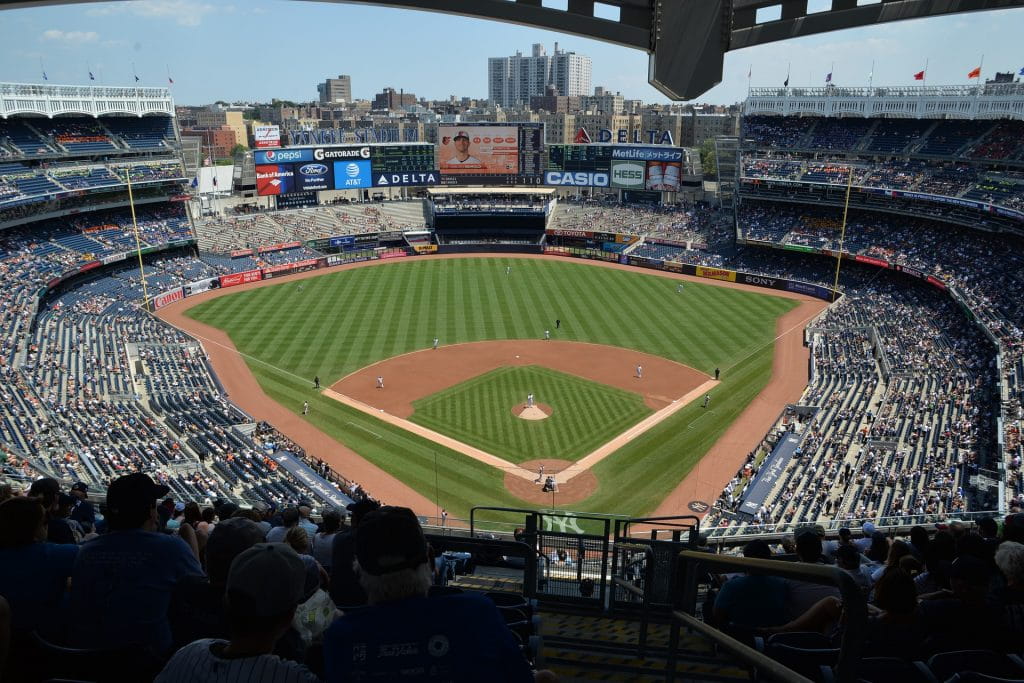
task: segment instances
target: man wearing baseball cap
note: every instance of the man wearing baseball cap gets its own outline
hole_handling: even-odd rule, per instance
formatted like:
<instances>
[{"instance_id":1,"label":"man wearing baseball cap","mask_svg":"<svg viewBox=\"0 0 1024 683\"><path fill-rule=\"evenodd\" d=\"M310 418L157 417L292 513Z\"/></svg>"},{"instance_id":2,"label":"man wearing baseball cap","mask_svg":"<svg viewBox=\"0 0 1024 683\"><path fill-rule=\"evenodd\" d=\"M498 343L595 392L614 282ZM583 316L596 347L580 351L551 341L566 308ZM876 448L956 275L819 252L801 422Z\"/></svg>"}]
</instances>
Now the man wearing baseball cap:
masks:
<instances>
[{"instance_id":1,"label":"man wearing baseball cap","mask_svg":"<svg viewBox=\"0 0 1024 683\"><path fill-rule=\"evenodd\" d=\"M347 607L365 605L367 601L366 593L361 587L352 567L356 556L355 543L356 531L363 518L369 513L380 508L380 504L370 499L363 499L349 504L346 508L351 516L350 520L351 526L348 530L336 534L332 544L332 556L330 578L330 594L336 605L343 610Z\"/></svg>"},{"instance_id":2,"label":"man wearing baseball cap","mask_svg":"<svg viewBox=\"0 0 1024 683\"><path fill-rule=\"evenodd\" d=\"M158 533L156 501L168 493L169 487L157 484L145 473L133 473L114 480L107 490L107 522L110 532L82 544L73 572L70 603L73 612L89 617L71 621L71 644L78 647L99 648L135 645L152 648L158 654L167 653L171 646L171 633L167 617L169 600L175 584L184 576L204 573L197 559L194 534L188 524L182 524L180 536Z\"/></svg>"},{"instance_id":3,"label":"man wearing baseball cap","mask_svg":"<svg viewBox=\"0 0 1024 683\"><path fill-rule=\"evenodd\" d=\"M329 683L340 683L353 680L489 682L534 681L533 673L494 603L483 596L467 593L427 598L432 579L426 541L416 515L406 507L383 507L364 516L355 538L357 574L370 602L367 608L349 612L339 619L325 632L324 647L326 678Z\"/></svg>"},{"instance_id":4,"label":"man wearing baseball cap","mask_svg":"<svg viewBox=\"0 0 1024 683\"><path fill-rule=\"evenodd\" d=\"M76 500L71 512L70 518L82 525L86 532L92 531L95 526L95 511L93 505L87 500L88 494L88 485L82 482L77 482L71 486L70 493Z\"/></svg>"},{"instance_id":5,"label":"man wearing baseball cap","mask_svg":"<svg viewBox=\"0 0 1024 683\"><path fill-rule=\"evenodd\" d=\"M484 164L477 158L469 154L470 138L465 130L459 130L453 140L453 144L455 148L455 155L445 163L449 166L456 166L465 168L480 169L485 169Z\"/></svg>"},{"instance_id":6,"label":"man wearing baseball cap","mask_svg":"<svg viewBox=\"0 0 1024 683\"><path fill-rule=\"evenodd\" d=\"M292 547L282 543L259 543L242 552L232 561L227 579L225 602L230 640L200 639L179 650L156 679L156 683L227 683L233 681L271 681L283 683L314 683L319 680L302 665L283 660L272 653L276 642L291 626L296 608L303 599L306 565Z\"/></svg>"}]
</instances>

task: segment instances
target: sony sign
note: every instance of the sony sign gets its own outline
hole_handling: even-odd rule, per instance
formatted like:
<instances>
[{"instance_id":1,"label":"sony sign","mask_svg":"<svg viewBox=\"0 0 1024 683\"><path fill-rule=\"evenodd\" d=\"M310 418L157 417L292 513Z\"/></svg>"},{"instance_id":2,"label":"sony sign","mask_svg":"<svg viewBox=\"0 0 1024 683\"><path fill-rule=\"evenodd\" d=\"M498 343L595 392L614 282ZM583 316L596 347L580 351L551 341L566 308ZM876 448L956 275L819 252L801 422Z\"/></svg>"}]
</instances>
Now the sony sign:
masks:
<instances>
[{"instance_id":1,"label":"sony sign","mask_svg":"<svg viewBox=\"0 0 1024 683\"><path fill-rule=\"evenodd\" d=\"M582 186L605 187L609 187L609 174L600 172L574 172L546 171L544 178L544 185L567 186Z\"/></svg>"},{"instance_id":2,"label":"sony sign","mask_svg":"<svg viewBox=\"0 0 1024 683\"><path fill-rule=\"evenodd\" d=\"M773 288L778 280L774 278L745 274L744 274L742 279L745 283L762 287Z\"/></svg>"}]
</instances>

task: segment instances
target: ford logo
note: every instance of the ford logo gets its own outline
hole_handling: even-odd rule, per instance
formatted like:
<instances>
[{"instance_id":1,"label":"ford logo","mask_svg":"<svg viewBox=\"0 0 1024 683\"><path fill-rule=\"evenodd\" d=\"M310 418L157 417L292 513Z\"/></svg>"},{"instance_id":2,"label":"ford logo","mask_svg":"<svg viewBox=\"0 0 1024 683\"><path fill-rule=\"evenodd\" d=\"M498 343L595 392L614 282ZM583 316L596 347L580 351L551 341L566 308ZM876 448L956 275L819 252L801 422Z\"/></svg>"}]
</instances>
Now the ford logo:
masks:
<instances>
[{"instance_id":1,"label":"ford logo","mask_svg":"<svg viewBox=\"0 0 1024 683\"><path fill-rule=\"evenodd\" d=\"M326 174L328 171L328 166L321 164L307 164L300 167L299 170L302 175L311 176L317 176Z\"/></svg>"}]
</instances>

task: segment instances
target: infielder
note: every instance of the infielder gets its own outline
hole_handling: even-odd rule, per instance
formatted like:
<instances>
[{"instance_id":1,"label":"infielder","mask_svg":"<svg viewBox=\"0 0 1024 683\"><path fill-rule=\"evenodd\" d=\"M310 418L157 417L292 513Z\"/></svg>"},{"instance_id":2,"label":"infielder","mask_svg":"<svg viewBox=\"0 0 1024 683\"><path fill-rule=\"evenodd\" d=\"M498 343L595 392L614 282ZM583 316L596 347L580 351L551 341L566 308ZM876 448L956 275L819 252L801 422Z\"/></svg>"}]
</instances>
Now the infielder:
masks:
<instances>
[{"instance_id":1,"label":"infielder","mask_svg":"<svg viewBox=\"0 0 1024 683\"><path fill-rule=\"evenodd\" d=\"M384 387L384 381L382 376L377 376L376 381L376 388L379 389L383 389Z\"/></svg>"},{"instance_id":2,"label":"infielder","mask_svg":"<svg viewBox=\"0 0 1024 683\"><path fill-rule=\"evenodd\" d=\"M709 404L710 398L710 394L706 394L704 398L703 404L703 408L707 408Z\"/></svg>"},{"instance_id":3,"label":"infielder","mask_svg":"<svg viewBox=\"0 0 1024 683\"><path fill-rule=\"evenodd\" d=\"M544 338L545 340L549 340L550 338L550 332L549 330L545 330L544 334Z\"/></svg>"},{"instance_id":4,"label":"infielder","mask_svg":"<svg viewBox=\"0 0 1024 683\"><path fill-rule=\"evenodd\" d=\"M642 374L643 370L642 365L637 364L636 369L636 377L638 378L642 378Z\"/></svg>"},{"instance_id":5,"label":"infielder","mask_svg":"<svg viewBox=\"0 0 1024 683\"><path fill-rule=\"evenodd\" d=\"M308 401L304 401L303 405L303 409L302 413L303 415L307 415L309 411L309 406Z\"/></svg>"},{"instance_id":6,"label":"infielder","mask_svg":"<svg viewBox=\"0 0 1024 683\"><path fill-rule=\"evenodd\" d=\"M532 392L528 394L527 399L527 406L529 407L533 407L534 405L534 395Z\"/></svg>"}]
</instances>

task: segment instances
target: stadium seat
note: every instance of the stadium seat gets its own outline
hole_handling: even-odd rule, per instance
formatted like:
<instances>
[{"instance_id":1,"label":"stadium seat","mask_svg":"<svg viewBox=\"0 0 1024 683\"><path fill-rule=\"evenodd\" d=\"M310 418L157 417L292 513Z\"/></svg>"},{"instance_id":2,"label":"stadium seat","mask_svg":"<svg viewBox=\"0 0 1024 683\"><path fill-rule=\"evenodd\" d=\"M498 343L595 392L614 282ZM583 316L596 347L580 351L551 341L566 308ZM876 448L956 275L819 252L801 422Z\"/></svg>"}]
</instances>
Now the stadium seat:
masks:
<instances>
[{"instance_id":1,"label":"stadium seat","mask_svg":"<svg viewBox=\"0 0 1024 683\"><path fill-rule=\"evenodd\" d=\"M938 680L923 662L913 662L897 658L863 658L858 660L854 675L859 683L888 683L894 681L901 683L938 683ZM832 683L836 680L834 669L824 665L821 669L821 678L824 683Z\"/></svg>"},{"instance_id":2,"label":"stadium seat","mask_svg":"<svg viewBox=\"0 0 1024 683\"><path fill-rule=\"evenodd\" d=\"M1017 657L984 650L964 650L935 654L927 662L929 668L939 680L946 681L955 675L967 672L988 676L1003 677L1011 679L1017 679L1024 678L1024 663Z\"/></svg>"}]
</instances>

